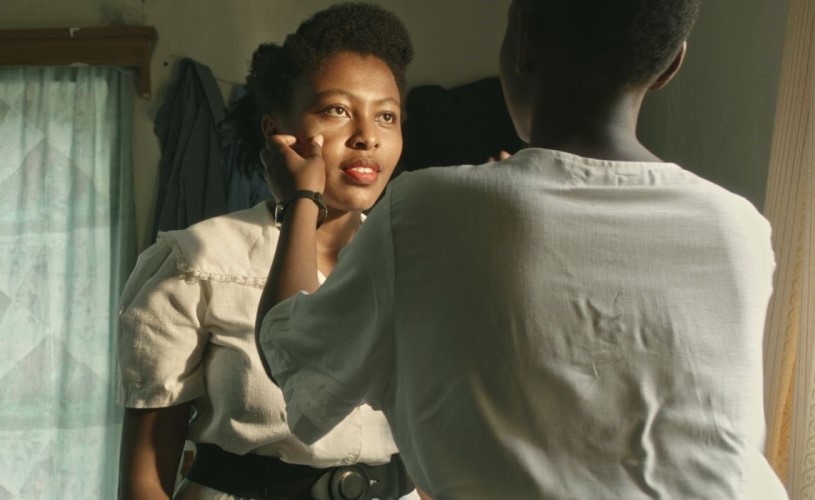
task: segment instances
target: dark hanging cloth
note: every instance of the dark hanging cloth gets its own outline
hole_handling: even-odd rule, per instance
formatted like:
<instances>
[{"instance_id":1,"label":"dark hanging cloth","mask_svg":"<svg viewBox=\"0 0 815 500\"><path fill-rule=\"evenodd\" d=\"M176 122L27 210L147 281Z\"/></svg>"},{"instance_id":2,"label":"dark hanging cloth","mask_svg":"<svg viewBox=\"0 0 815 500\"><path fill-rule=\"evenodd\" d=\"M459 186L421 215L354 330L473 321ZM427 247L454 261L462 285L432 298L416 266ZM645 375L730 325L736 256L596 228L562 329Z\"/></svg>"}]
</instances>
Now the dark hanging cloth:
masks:
<instances>
[{"instance_id":1,"label":"dark hanging cloth","mask_svg":"<svg viewBox=\"0 0 815 500\"><path fill-rule=\"evenodd\" d=\"M273 198L273 197L267 186L265 181L261 175L254 170L247 176L241 173L236 167L241 161L236 152L238 145L232 145L228 153L227 168L228 189L227 196L227 212L231 212L244 209L251 208L262 201Z\"/></svg>"},{"instance_id":2,"label":"dark hanging cloth","mask_svg":"<svg viewBox=\"0 0 815 500\"><path fill-rule=\"evenodd\" d=\"M523 145L516 132L506 106L499 77L491 77L449 89L436 85L425 85L413 87L406 98L406 119L403 130L405 149L398 169L410 171L427 167L485 163L491 157L497 157L501 149L510 153L516 153Z\"/></svg>"},{"instance_id":3,"label":"dark hanging cloth","mask_svg":"<svg viewBox=\"0 0 815 500\"><path fill-rule=\"evenodd\" d=\"M227 196L227 212L250 208L265 200L273 198L263 178L256 168L250 168L250 165L242 166L243 162L253 160L241 158L241 142L236 138L231 141L227 151L226 160ZM244 96L246 92L245 87L241 86L234 91L231 102L233 103ZM242 169L249 174L240 173Z\"/></svg>"},{"instance_id":4,"label":"dark hanging cloth","mask_svg":"<svg viewBox=\"0 0 815 500\"><path fill-rule=\"evenodd\" d=\"M194 223L226 212L226 177L224 163L227 147L218 127L224 119L225 105L211 71L208 67L188 58L179 61L176 81L169 87L166 97L156 116L154 131L160 142L161 153L159 189L152 236L154 242L158 231L182 229Z\"/></svg>"}]
</instances>

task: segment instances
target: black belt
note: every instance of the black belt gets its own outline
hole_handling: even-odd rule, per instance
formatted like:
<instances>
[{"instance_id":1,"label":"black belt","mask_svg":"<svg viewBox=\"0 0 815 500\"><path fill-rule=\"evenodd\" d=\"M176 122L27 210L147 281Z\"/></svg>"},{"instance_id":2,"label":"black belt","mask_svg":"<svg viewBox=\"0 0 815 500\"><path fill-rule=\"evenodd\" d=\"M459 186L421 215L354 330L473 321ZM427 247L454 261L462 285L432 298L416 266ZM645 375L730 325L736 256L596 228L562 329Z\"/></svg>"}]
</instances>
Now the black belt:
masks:
<instances>
[{"instance_id":1,"label":"black belt","mask_svg":"<svg viewBox=\"0 0 815 500\"><path fill-rule=\"evenodd\" d=\"M186 477L190 480L229 494L257 499L282 500L329 500L396 499L412 491L414 487L398 454L392 456L389 463L377 466L359 464L321 469L302 465L289 464L276 458L253 454L239 455L230 453L215 445L197 442L194 461Z\"/></svg>"}]
</instances>

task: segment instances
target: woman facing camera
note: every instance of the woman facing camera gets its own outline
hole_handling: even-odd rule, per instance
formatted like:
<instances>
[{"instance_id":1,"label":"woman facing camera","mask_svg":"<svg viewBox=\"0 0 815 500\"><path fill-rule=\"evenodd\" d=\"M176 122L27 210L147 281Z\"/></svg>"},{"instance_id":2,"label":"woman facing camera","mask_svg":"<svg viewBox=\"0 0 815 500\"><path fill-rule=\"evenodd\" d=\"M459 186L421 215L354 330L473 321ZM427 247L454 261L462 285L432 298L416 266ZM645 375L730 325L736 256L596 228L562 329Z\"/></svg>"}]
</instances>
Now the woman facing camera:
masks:
<instances>
[{"instance_id":1,"label":"woman facing camera","mask_svg":"<svg viewBox=\"0 0 815 500\"><path fill-rule=\"evenodd\" d=\"M332 6L305 21L281 46L263 44L256 50L246 82L247 94L232 107L229 118L255 167L263 168L257 159L269 135L291 135L294 149L303 152L320 142L325 163L325 191L319 195L297 191L282 199L200 222L184 230L161 233L156 243L141 255L122 295L118 345L121 378L120 401L126 406L120 462L120 498L171 498L185 438L196 443L195 460L175 499L300 498L396 498L416 495L400 461L385 416L367 406L359 407L323 438L309 446L295 438L288 427L282 393L265 373L255 345L254 329L257 307L280 235L274 219L282 220L294 203L314 203L321 213L314 252L300 257L316 260L315 284L321 283L334 268L339 252L354 237L366 211L376 202L393 172L402 150L401 120L406 68L413 56L407 29L393 14L374 5L351 3Z\"/></svg>"}]
</instances>

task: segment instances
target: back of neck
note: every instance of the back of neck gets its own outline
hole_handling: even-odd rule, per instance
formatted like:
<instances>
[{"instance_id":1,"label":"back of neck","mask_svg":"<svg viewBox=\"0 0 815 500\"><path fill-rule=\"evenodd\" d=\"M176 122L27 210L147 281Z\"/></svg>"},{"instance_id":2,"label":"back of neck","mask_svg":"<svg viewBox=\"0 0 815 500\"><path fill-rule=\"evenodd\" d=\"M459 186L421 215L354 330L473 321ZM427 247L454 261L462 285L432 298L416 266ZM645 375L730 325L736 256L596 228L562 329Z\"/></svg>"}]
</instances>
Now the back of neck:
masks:
<instances>
[{"instance_id":1,"label":"back of neck","mask_svg":"<svg viewBox=\"0 0 815 500\"><path fill-rule=\"evenodd\" d=\"M659 158L639 142L636 133L637 121L644 93L632 90L609 94L570 89L557 92L548 91L539 93L531 128L530 146L558 150L585 157L616 161L647 162L662 162Z\"/></svg>"}]
</instances>

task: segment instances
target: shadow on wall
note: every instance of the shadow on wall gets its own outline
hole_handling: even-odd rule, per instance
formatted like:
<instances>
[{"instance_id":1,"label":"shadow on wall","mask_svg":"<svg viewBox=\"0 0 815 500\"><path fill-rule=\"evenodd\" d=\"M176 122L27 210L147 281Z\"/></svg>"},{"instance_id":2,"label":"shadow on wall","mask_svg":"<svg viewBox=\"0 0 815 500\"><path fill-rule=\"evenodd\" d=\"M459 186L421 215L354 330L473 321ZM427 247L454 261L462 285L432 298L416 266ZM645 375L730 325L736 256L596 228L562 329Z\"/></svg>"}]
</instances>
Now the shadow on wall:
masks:
<instances>
[{"instance_id":1,"label":"shadow on wall","mask_svg":"<svg viewBox=\"0 0 815 500\"><path fill-rule=\"evenodd\" d=\"M496 157L501 150L514 154L524 145L516 133L505 103L499 77L491 77L449 89L436 85L415 86L408 94L406 102L406 119L403 130L404 140L404 152L396 172L417 170L426 167L484 163L491 157Z\"/></svg>"}]
</instances>

